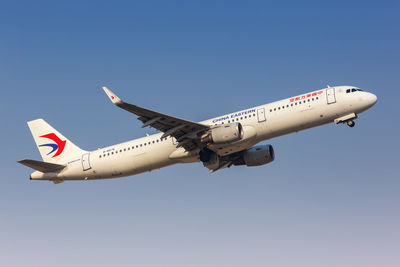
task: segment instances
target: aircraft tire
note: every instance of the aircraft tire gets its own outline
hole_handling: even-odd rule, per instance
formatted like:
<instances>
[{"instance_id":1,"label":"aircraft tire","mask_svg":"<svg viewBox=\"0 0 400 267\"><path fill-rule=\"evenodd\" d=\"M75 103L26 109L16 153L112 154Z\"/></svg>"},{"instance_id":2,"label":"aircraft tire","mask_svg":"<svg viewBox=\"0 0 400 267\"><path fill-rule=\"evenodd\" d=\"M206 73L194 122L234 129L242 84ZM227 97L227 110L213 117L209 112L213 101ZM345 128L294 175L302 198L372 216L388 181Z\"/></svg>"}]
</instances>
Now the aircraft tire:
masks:
<instances>
[{"instance_id":1,"label":"aircraft tire","mask_svg":"<svg viewBox=\"0 0 400 267\"><path fill-rule=\"evenodd\" d=\"M352 128L353 127L355 126L355 122L353 120L349 120L348 122L347 120L347 125Z\"/></svg>"}]
</instances>

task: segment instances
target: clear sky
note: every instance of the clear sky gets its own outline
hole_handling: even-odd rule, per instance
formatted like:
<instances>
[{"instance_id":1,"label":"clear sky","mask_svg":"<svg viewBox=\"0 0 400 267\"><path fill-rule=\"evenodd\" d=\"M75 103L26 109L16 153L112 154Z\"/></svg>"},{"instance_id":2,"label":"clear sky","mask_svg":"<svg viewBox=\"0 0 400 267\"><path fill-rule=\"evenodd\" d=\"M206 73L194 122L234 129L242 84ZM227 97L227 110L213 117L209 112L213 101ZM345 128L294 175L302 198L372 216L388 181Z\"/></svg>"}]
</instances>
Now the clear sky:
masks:
<instances>
[{"instance_id":1,"label":"clear sky","mask_svg":"<svg viewBox=\"0 0 400 267\"><path fill-rule=\"evenodd\" d=\"M0 266L228 266L301 266L307 267L336 266L389 267L400 266L400 213L399 137L400 5L398 1L144 1L138 4L132 1L0 1L1 152L0 157ZM156 131L143 128L134 115L112 106L100 86L107 86L128 102L194 121L198 121L325 87L331 85L354 85L377 94L379 101L373 108L361 115L352 129L344 125L328 125L264 142L274 144L277 159L271 164L254 168L234 167L211 174L200 163L174 166L131 177L104 181L68 182L58 185L28 179L31 170L15 162L22 158L41 159L25 121L42 117L82 148L90 150L140 137Z\"/></svg>"}]
</instances>

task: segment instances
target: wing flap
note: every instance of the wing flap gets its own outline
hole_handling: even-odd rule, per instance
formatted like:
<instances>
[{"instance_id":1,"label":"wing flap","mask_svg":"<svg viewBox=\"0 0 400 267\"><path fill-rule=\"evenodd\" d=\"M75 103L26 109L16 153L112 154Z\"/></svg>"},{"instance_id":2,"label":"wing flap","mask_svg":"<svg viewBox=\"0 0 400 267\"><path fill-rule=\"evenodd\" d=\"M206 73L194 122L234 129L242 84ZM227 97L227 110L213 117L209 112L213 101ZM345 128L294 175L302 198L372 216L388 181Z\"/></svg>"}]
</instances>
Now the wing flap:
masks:
<instances>
[{"instance_id":1,"label":"wing flap","mask_svg":"<svg viewBox=\"0 0 400 267\"><path fill-rule=\"evenodd\" d=\"M17 162L33 169L44 173L49 172L54 172L65 168L66 166L67 165L63 165L45 162L27 159L23 159L25 160L21 160Z\"/></svg>"}]
</instances>

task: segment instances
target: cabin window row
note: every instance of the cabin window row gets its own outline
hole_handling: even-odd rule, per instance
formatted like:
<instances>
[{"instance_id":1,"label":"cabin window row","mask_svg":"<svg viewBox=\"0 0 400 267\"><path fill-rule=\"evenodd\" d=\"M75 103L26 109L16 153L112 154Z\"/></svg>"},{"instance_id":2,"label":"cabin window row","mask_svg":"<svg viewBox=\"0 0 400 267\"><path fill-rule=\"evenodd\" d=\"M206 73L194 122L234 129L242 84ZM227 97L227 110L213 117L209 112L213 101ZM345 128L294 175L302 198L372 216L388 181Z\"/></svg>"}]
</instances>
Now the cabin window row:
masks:
<instances>
[{"instance_id":1,"label":"cabin window row","mask_svg":"<svg viewBox=\"0 0 400 267\"><path fill-rule=\"evenodd\" d=\"M307 100L300 101L289 104L291 105L287 104L285 107L285 105L277 107L272 109L271 107L270 112L279 110L287 108L287 109L294 106L301 105L303 103L314 101L319 99L317 96L316 98L312 98Z\"/></svg>"},{"instance_id":2,"label":"cabin window row","mask_svg":"<svg viewBox=\"0 0 400 267\"><path fill-rule=\"evenodd\" d=\"M135 145L125 148L121 149L117 149L114 151L108 152L101 155L99 155L99 159L100 158L113 155L116 154L132 150L149 145L158 143L167 140L167 136L166 138L159 139L143 143Z\"/></svg>"}]
</instances>

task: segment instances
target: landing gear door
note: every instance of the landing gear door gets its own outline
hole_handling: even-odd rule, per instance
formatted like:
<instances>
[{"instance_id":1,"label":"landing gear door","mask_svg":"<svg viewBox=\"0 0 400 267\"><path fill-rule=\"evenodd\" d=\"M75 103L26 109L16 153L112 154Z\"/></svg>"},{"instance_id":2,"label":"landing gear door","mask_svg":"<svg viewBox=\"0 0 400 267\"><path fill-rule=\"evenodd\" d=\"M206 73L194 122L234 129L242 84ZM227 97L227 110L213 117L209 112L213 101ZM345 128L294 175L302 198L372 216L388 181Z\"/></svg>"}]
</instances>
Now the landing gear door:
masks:
<instances>
[{"instance_id":1,"label":"landing gear door","mask_svg":"<svg viewBox=\"0 0 400 267\"><path fill-rule=\"evenodd\" d=\"M85 171L91 169L90 160L90 153L85 153L87 154L83 154L82 157L82 163L83 171Z\"/></svg>"},{"instance_id":2,"label":"landing gear door","mask_svg":"<svg viewBox=\"0 0 400 267\"><path fill-rule=\"evenodd\" d=\"M266 121L265 110L265 108L260 108L256 110L258 111L257 112L258 122L262 122Z\"/></svg>"},{"instance_id":3,"label":"landing gear door","mask_svg":"<svg viewBox=\"0 0 400 267\"><path fill-rule=\"evenodd\" d=\"M336 103L335 88L336 87L330 87L326 89L327 104L331 104Z\"/></svg>"}]
</instances>

